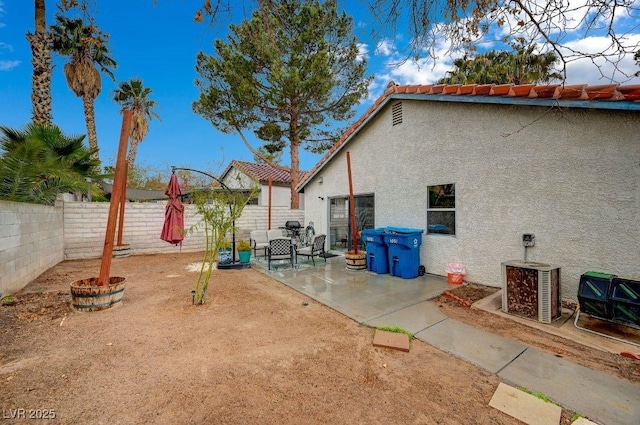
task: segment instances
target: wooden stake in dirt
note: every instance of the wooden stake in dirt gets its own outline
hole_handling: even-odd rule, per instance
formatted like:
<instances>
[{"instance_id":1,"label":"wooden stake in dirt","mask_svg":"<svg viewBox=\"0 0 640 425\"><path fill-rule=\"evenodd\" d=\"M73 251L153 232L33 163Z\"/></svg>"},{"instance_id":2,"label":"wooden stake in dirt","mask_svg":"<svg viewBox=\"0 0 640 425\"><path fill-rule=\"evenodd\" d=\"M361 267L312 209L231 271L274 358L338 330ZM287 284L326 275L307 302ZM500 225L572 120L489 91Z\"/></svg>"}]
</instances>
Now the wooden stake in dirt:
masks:
<instances>
[{"instance_id":1,"label":"wooden stake in dirt","mask_svg":"<svg viewBox=\"0 0 640 425\"><path fill-rule=\"evenodd\" d=\"M350 152L347 150L346 155L348 172L349 192L349 198L350 212L352 232L352 240L354 247L353 253L358 255L357 231L356 226L355 207L353 190L352 177L350 157Z\"/></svg>"},{"instance_id":2,"label":"wooden stake in dirt","mask_svg":"<svg viewBox=\"0 0 640 425\"><path fill-rule=\"evenodd\" d=\"M127 175L126 162L126 154L128 147L128 141L130 132L131 124L132 111L126 110L123 113L123 118L119 144L116 165L113 189L111 197L103 251L100 272L96 286L102 286L109 283L109 279L110 269L114 244L117 216L122 194L126 184Z\"/></svg>"}]
</instances>

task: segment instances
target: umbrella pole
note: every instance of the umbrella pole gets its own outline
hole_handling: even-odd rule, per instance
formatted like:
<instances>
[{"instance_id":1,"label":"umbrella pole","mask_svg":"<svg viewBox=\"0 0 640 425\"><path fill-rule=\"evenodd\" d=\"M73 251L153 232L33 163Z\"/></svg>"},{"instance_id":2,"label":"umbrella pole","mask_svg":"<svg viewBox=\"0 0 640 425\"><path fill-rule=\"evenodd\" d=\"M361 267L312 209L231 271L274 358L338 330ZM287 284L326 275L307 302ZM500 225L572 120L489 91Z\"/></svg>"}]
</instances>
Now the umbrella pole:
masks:
<instances>
[{"instance_id":1,"label":"umbrella pole","mask_svg":"<svg viewBox=\"0 0 640 425\"><path fill-rule=\"evenodd\" d=\"M114 244L114 240L117 216L119 205L123 190L126 185L126 154L131 125L131 120L132 112L128 110L124 110L118 152L117 157L113 191L111 197L103 251L100 272L97 283L98 287L109 283L109 277Z\"/></svg>"}]
</instances>

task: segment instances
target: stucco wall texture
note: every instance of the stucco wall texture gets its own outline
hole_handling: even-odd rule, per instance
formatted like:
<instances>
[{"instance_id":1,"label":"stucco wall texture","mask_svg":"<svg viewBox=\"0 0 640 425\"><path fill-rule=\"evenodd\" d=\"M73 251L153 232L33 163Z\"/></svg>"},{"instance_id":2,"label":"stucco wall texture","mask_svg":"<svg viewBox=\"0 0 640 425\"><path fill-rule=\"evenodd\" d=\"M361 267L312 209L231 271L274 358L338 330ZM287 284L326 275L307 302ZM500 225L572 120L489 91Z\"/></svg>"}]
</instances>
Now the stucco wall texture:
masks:
<instances>
[{"instance_id":1,"label":"stucco wall texture","mask_svg":"<svg viewBox=\"0 0 640 425\"><path fill-rule=\"evenodd\" d=\"M402 100L402 124L392 126L391 106L398 101L391 99L305 188L306 199L305 220L316 222L316 229L329 230L327 221L329 197L348 195L346 151L350 151L355 194L375 194L375 226L380 227L390 225L426 229L427 185L456 183L456 236L424 234L420 260L430 274L445 275L446 263L459 262L466 267L468 281L493 286L501 286L501 261L523 259L522 233L535 233L535 247L529 248L527 259L561 267L562 298L576 300L579 276L590 269L640 279L640 120L637 112L555 109L527 106L466 104L443 102Z\"/></svg>"}]
</instances>

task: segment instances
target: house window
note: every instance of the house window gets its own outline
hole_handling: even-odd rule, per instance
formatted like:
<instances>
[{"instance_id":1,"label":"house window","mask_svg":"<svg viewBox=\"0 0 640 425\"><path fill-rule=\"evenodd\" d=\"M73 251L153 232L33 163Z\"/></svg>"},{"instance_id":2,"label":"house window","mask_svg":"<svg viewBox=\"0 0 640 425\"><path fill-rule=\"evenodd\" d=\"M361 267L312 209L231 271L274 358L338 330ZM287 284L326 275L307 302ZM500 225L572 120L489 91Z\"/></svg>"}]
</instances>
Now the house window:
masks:
<instances>
[{"instance_id":1,"label":"house window","mask_svg":"<svg viewBox=\"0 0 640 425\"><path fill-rule=\"evenodd\" d=\"M455 184L438 185L428 186L427 225L427 234L438 234L455 235L456 224L455 207L456 209L455 194Z\"/></svg>"},{"instance_id":2,"label":"house window","mask_svg":"<svg viewBox=\"0 0 640 425\"><path fill-rule=\"evenodd\" d=\"M402 102L397 102L399 103L395 103L392 107L392 125L394 126L402 123Z\"/></svg>"}]
</instances>

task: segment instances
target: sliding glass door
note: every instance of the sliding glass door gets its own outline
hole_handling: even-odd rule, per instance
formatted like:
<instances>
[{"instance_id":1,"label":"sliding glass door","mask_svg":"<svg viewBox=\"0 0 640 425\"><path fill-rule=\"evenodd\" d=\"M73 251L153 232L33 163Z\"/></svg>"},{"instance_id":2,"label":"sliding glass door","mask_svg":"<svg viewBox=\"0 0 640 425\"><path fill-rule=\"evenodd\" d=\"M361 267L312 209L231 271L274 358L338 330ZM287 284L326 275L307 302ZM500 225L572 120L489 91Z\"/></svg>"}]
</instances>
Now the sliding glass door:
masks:
<instances>
[{"instance_id":1,"label":"sliding glass door","mask_svg":"<svg viewBox=\"0 0 640 425\"><path fill-rule=\"evenodd\" d=\"M348 197L336 197L330 199L329 224L329 231L330 249L341 251L353 250L351 222L349 215L349 201ZM359 195L354 197L355 212L356 218L356 231L358 232L365 228L374 228L374 195ZM359 235L358 238L359 249L364 249L364 245Z\"/></svg>"}]
</instances>

